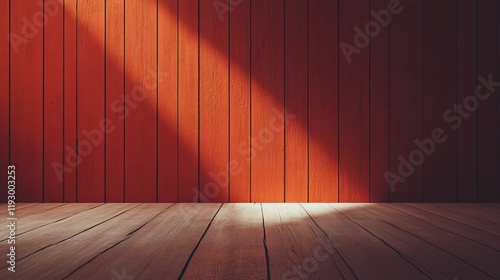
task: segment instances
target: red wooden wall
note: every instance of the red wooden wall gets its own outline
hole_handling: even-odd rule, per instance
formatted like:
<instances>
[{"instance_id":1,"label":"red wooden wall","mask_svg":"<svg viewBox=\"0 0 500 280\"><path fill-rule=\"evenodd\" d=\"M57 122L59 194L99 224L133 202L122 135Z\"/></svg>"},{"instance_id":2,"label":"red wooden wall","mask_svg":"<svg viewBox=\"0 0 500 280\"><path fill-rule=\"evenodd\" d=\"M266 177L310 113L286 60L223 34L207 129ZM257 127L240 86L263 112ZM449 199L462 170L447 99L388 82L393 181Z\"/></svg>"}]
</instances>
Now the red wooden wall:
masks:
<instances>
[{"instance_id":1,"label":"red wooden wall","mask_svg":"<svg viewBox=\"0 0 500 280\"><path fill-rule=\"evenodd\" d=\"M499 202L500 103L499 88L480 81L499 80L500 35L499 0L271 0L0 0L0 170L7 171L7 164L16 164L17 202L211 202L438 202ZM4 187L0 199L5 202L7 193Z\"/></svg>"}]
</instances>

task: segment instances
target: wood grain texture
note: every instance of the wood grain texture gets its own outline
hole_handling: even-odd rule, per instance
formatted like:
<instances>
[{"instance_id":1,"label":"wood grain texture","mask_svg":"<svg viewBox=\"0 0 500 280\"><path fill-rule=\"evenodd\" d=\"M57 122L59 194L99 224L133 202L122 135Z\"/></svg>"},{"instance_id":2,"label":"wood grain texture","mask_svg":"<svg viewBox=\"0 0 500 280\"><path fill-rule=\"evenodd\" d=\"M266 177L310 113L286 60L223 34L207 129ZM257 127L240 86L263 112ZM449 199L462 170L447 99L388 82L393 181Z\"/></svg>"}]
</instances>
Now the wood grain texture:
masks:
<instances>
[{"instance_id":1,"label":"wood grain texture","mask_svg":"<svg viewBox=\"0 0 500 280\"><path fill-rule=\"evenodd\" d=\"M135 0L126 2L125 11L125 72L127 76L125 83L125 95L133 101L126 107L125 134L125 201L130 202L157 202L157 174L156 170L157 158L157 57L157 41L156 0Z\"/></svg>"},{"instance_id":2,"label":"wood grain texture","mask_svg":"<svg viewBox=\"0 0 500 280\"><path fill-rule=\"evenodd\" d=\"M497 236L500 236L500 225L482 220L477 218L466 215L462 215L448 209L443 208L436 205L428 205L422 206L418 204L410 204L410 206L421 209L452 220L480 229L483 231L490 233Z\"/></svg>"},{"instance_id":3,"label":"wood grain texture","mask_svg":"<svg viewBox=\"0 0 500 280\"><path fill-rule=\"evenodd\" d=\"M365 0L356 1L340 2L339 11L340 30L339 39L341 44L346 43L357 47L361 51L357 54L353 54L348 57L343 55L343 51L339 56L339 109L339 164L340 168L339 179L339 200L347 202L369 202L369 117L369 50L362 44L357 44L360 29L362 34L369 18L369 1Z\"/></svg>"},{"instance_id":4,"label":"wood grain texture","mask_svg":"<svg viewBox=\"0 0 500 280\"><path fill-rule=\"evenodd\" d=\"M10 63L9 52L10 46L9 35L10 25L9 18L10 8L9 10L10 0L0 0L0 58L3 62L0 68L0 144L0 170L7 170L7 166L9 165L9 141L10 137L9 124L10 109L9 105L10 93L9 89L10 69ZM0 193L0 202L7 202L7 192Z\"/></svg>"},{"instance_id":5,"label":"wood grain texture","mask_svg":"<svg viewBox=\"0 0 500 280\"><path fill-rule=\"evenodd\" d=\"M105 7L104 2L97 0L79 1L77 7L78 24L77 29L77 128L77 152L80 162L77 169L77 202L103 202L105 198L105 176L104 172L105 160L104 126L105 80L105 58L104 53Z\"/></svg>"},{"instance_id":6,"label":"wood grain texture","mask_svg":"<svg viewBox=\"0 0 500 280\"><path fill-rule=\"evenodd\" d=\"M260 202L285 201L334 202L338 201L411 202L497 201L499 197L499 100L495 86L486 86L478 77L498 79L499 4L496 0L429 3L419 0L388 4L386 0L240 1L155 0L126 2L122 0L97 1L55 0L17 2L0 0L3 6L0 32L11 33L11 42L0 43L5 62L0 67L0 165L18 164L18 201L197 202ZM444 143L437 143L430 154L423 157L419 143L432 137L435 128L443 129L447 137ZM473 109L475 86L486 99ZM347 42L354 50L345 58Z\"/></svg>"},{"instance_id":7,"label":"wood grain texture","mask_svg":"<svg viewBox=\"0 0 500 280\"><path fill-rule=\"evenodd\" d=\"M390 172L403 178L404 182L395 183L395 179L391 179L391 188L390 201L396 202L400 201L415 202L422 201L422 166L408 167L410 154L416 155L417 147L413 141L422 138L422 89L423 83L422 26L422 0L405 3L397 8L400 13L392 16L390 27L390 155ZM420 163L417 156L415 162Z\"/></svg>"},{"instance_id":8,"label":"wood grain texture","mask_svg":"<svg viewBox=\"0 0 500 280\"><path fill-rule=\"evenodd\" d=\"M389 66L389 26L390 22L387 22L389 10L387 6L388 1L384 0L370 0L370 20L379 22L380 28L378 32L376 28L370 32L371 39L369 48L370 56L370 68L369 87L370 95L369 99L370 113L369 119L370 131L370 147L369 151L370 171L369 178L370 202L388 202L390 189L384 174L389 168Z\"/></svg>"},{"instance_id":9,"label":"wood grain texture","mask_svg":"<svg viewBox=\"0 0 500 280\"><path fill-rule=\"evenodd\" d=\"M137 230L149 222L171 205L165 204L143 204L110 220L96 226L69 239L41 251L36 252L20 261L19 265L29 269L20 270L15 274L19 279L48 278L53 278L62 279L69 276L71 278L72 273L104 251L113 247L130 237L128 234ZM115 273L121 274L121 267L105 269L102 274L107 273L109 278L116 277ZM94 236L100 236L99 241L93 246L87 245L96 241ZM65 259L71 261L63 263L55 260ZM75 252L78 252L78 258L73 257Z\"/></svg>"},{"instance_id":10,"label":"wood grain texture","mask_svg":"<svg viewBox=\"0 0 500 280\"><path fill-rule=\"evenodd\" d=\"M338 0L309 1L309 67L309 124L309 202L332 202L339 201L338 174L339 167L338 152L338 112L339 108L338 97L338 71L339 67L338 54L338 18L339 14L338 5Z\"/></svg>"},{"instance_id":11,"label":"wood grain texture","mask_svg":"<svg viewBox=\"0 0 500 280\"><path fill-rule=\"evenodd\" d=\"M478 243L474 241L457 235L447 230L443 230L429 225L424 221L409 219L402 214L383 207L371 207L375 215L381 219L405 232L410 233L426 242L447 252L453 256L467 263L476 269L476 274L478 270L483 272L494 278L500 276L500 269L494 260L499 258L500 252L489 247ZM461 272L450 269L448 273L455 275L462 273L466 275L469 274L464 271ZM433 206L426 203L425 206ZM446 271L443 267L440 271ZM369 216L370 219L376 216ZM371 212L369 209L365 212Z\"/></svg>"},{"instance_id":12,"label":"wood grain texture","mask_svg":"<svg viewBox=\"0 0 500 280\"><path fill-rule=\"evenodd\" d=\"M229 134L229 102L229 74L228 69L229 41L229 21L220 19L217 13L212 10L214 4L209 1L200 1L200 28L199 32L200 40L199 60L200 100L199 146L200 170L200 200L207 202L227 202L229 198Z\"/></svg>"},{"instance_id":13,"label":"wood grain texture","mask_svg":"<svg viewBox=\"0 0 500 280\"><path fill-rule=\"evenodd\" d=\"M44 100L43 104L44 116L43 120L44 136L43 145L44 143L44 202L63 202L63 177L53 169L54 163L58 164L62 164L64 159L63 152L63 135L64 131L63 122L63 96L63 66L63 56L62 56L64 44L63 37L64 20L62 1L44 1L44 8L46 23L43 30L44 34L44 56L43 60L44 74Z\"/></svg>"},{"instance_id":14,"label":"wood grain texture","mask_svg":"<svg viewBox=\"0 0 500 280\"><path fill-rule=\"evenodd\" d=\"M178 19L178 15L177 11L178 7L177 0L160 0L158 3L158 113L158 167L158 202L176 202L178 193L178 85L178 27L177 23Z\"/></svg>"},{"instance_id":15,"label":"wood grain texture","mask_svg":"<svg viewBox=\"0 0 500 280\"><path fill-rule=\"evenodd\" d=\"M432 279L447 279L456 277L460 278L469 277L476 279L490 279L489 275L464 261L453 256L422 239L418 236L397 227L389 225L384 221L385 217L379 215L380 212L374 213L368 209L384 209L386 206L378 205L372 205L376 207L363 207L355 208L349 207L344 211L340 209L346 216L378 238L384 240L387 244L410 262L414 266L424 273L428 277ZM402 215L398 219L403 219L406 217Z\"/></svg>"},{"instance_id":16,"label":"wood grain texture","mask_svg":"<svg viewBox=\"0 0 500 280\"><path fill-rule=\"evenodd\" d=\"M458 57L457 71L458 75L458 96L457 100L458 104L462 104L467 97L474 93L477 81L476 54L476 8L476 1L470 1L460 0L457 7L458 11L458 19L457 40L461 43L457 45ZM457 171L458 175L457 180L457 200L460 202L472 202L476 201L477 177L477 168L476 170L477 157L476 144L477 146L476 129L476 112L469 112L463 117L460 116L461 125L457 130L457 138L458 148L457 153L458 167ZM452 126L459 125L458 119Z\"/></svg>"},{"instance_id":17,"label":"wood grain texture","mask_svg":"<svg viewBox=\"0 0 500 280\"><path fill-rule=\"evenodd\" d=\"M392 205L388 205L403 213L409 215L423 221L425 221L436 227L446 230L452 228L454 233L461 236L474 240L480 243L496 250L500 250L500 240L497 235L492 234L456 221L448 219L433 213L407 205L403 204L394 204ZM466 209L470 207L465 204L460 204L460 207Z\"/></svg>"},{"instance_id":18,"label":"wood grain texture","mask_svg":"<svg viewBox=\"0 0 500 280\"><path fill-rule=\"evenodd\" d=\"M294 120L287 123L285 133L285 202L297 202L308 201L308 172L309 168L308 153L309 142L308 141L308 87L308 36L308 2L299 0L285 2L285 114L294 114Z\"/></svg>"},{"instance_id":19,"label":"wood grain texture","mask_svg":"<svg viewBox=\"0 0 500 280\"><path fill-rule=\"evenodd\" d=\"M252 4L252 27L251 34L252 53L251 84L252 88L251 107L251 135L252 139L250 144L252 165L251 170L252 187L251 192L252 201L284 202L284 131L288 121L296 121L285 119L284 111L284 0L275 1L255 0Z\"/></svg>"},{"instance_id":20,"label":"wood grain texture","mask_svg":"<svg viewBox=\"0 0 500 280\"><path fill-rule=\"evenodd\" d=\"M178 166L179 170L178 195L178 202L197 202L199 197L199 160L198 156L199 146L199 139L198 135L199 125L199 79L198 74L199 68L198 27L198 1L193 0L179 2L179 22L182 23L179 27L179 67L178 71L179 79L179 107L178 118L179 148L178 152L179 158Z\"/></svg>"},{"instance_id":21,"label":"wood grain texture","mask_svg":"<svg viewBox=\"0 0 500 280\"><path fill-rule=\"evenodd\" d=\"M79 162L77 155L77 93L77 4L76 0L64 0L64 52L63 56L64 70L64 162L63 176L64 184L64 202L77 202L77 166Z\"/></svg>"},{"instance_id":22,"label":"wood grain texture","mask_svg":"<svg viewBox=\"0 0 500 280\"><path fill-rule=\"evenodd\" d=\"M200 245L196 250L183 276L186 279L205 279L212 278L225 279L229 278L236 279L265 279L267 276L265 251L263 245L263 239L264 234L262 224L262 214L260 210L261 204L224 204L211 224ZM239 249L234 250L235 246Z\"/></svg>"},{"instance_id":23,"label":"wood grain texture","mask_svg":"<svg viewBox=\"0 0 500 280\"><path fill-rule=\"evenodd\" d=\"M16 229L16 234L21 235L36 229L49 226L53 223L61 221L79 213L80 213L99 206L101 204L93 203L80 203L75 205L71 204L59 204L58 206L51 203L44 203L39 205L30 211L22 211L23 209L16 213L17 214L19 223ZM5 241L8 237L8 232L0 234L0 240ZM36 213L31 211L36 210Z\"/></svg>"},{"instance_id":24,"label":"wood grain texture","mask_svg":"<svg viewBox=\"0 0 500 280\"><path fill-rule=\"evenodd\" d=\"M368 232L341 213L334 209L333 206L322 204L301 204L304 208L319 227L337 244L336 249L342 257L348 264L357 279L373 278L376 279L394 279L402 277L406 279L427 279L426 276L391 248L386 245L383 241ZM376 251L379 258L373 258L370 252Z\"/></svg>"},{"instance_id":25,"label":"wood grain texture","mask_svg":"<svg viewBox=\"0 0 500 280\"><path fill-rule=\"evenodd\" d=\"M477 85L482 85L480 91L475 95L480 95L479 107L477 110L477 177L477 202L495 202L497 195L498 172L497 163L497 155L493 151L498 150L497 133L496 132L497 126L493 120L497 120L497 103L498 95L495 93L498 89L494 92L478 80ZM498 52L497 39L497 1L486 0L477 3L477 55L478 79L482 76L486 81L491 74L493 81L497 75L497 58Z\"/></svg>"},{"instance_id":26,"label":"wood grain texture","mask_svg":"<svg viewBox=\"0 0 500 280\"><path fill-rule=\"evenodd\" d=\"M108 204L94 208L90 210L81 212L68 218L51 224L51 227L39 227L16 237L16 242L22 243L25 245L21 247L16 247L16 260L20 261L24 258L45 247L56 244L72 237L89 228L100 224L137 206L137 204ZM2 261L6 264L6 256L2 256ZM2 245L6 246L7 242L2 240ZM2 265L2 271L6 271L4 268L8 265Z\"/></svg>"},{"instance_id":27,"label":"wood grain texture","mask_svg":"<svg viewBox=\"0 0 500 280\"><path fill-rule=\"evenodd\" d=\"M251 39L250 34L251 26L250 9L251 1L244 1L228 15L230 27L229 36L230 51L229 58L230 67L229 86L230 86L229 131L230 187L230 196L229 198L231 202L250 202L251 193L250 192L250 155L244 151L251 140L250 136L251 80L250 82L251 50Z\"/></svg>"},{"instance_id":28,"label":"wood grain texture","mask_svg":"<svg viewBox=\"0 0 500 280\"><path fill-rule=\"evenodd\" d=\"M419 138L425 146L424 153L425 161L423 167L423 199L427 202L456 201L457 171L457 159L456 132L442 117L457 100L457 57L456 32L447 32L451 30L456 30L456 16L457 12L456 1L450 0L432 4L424 3L423 39L424 43L424 55L423 66L424 70L423 83L423 138ZM440 137L438 142L434 136L436 131L444 132L444 136Z\"/></svg>"},{"instance_id":29,"label":"wood grain texture","mask_svg":"<svg viewBox=\"0 0 500 280\"><path fill-rule=\"evenodd\" d=\"M84 277L91 279L100 279L111 277L113 268L120 275L124 269L128 275L150 279L160 279L168 275L171 279L176 279L180 276L184 266L195 247L219 208L221 204L177 204L163 212L137 231L133 232L129 238L96 257L92 262L92 266L84 266L71 275L75 280ZM138 244L142 248L138 255L134 244ZM137 258L124 258L121 256L130 256L136 254Z\"/></svg>"},{"instance_id":30,"label":"wood grain texture","mask_svg":"<svg viewBox=\"0 0 500 280\"><path fill-rule=\"evenodd\" d=\"M348 265L339 253L337 248L338 244L317 225L313 223L307 212L298 204L262 204L262 211L266 236L265 242L269 258L269 268L271 279L322 279L326 278L333 279L356 279L355 276Z\"/></svg>"},{"instance_id":31,"label":"wood grain texture","mask_svg":"<svg viewBox=\"0 0 500 280\"><path fill-rule=\"evenodd\" d=\"M83 204L41 203L18 205L19 230L17 240L22 246L16 246L17 267L15 276L1 265L0 274L1 279L29 279L33 278L54 279L106 279L111 278L178 279L226 279L230 278L261 279L379 279L497 279L500 273L495 262L498 258L500 243L497 232L491 225L497 225L499 204L437 204L433 203L405 204L344 203L326 204L315 203L233 204L203 203L195 204ZM0 257L0 261L6 261L6 255Z\"/></svg>"},{"instance_id":32,"label":"wood grain texture","mask_svg":"<svg viewBox=\"0 0 500 280\"><path fill-rule=\"evenodd\" d=\"M11 1L11 13L10 17L11 31L10 35L16 37L15 43L11 43L10 56L10 104L11 108L10 115L10 133L11 144L10 148L11 164L16 165L16 199L20 202L43 202L43 196L43 99L44 101L43 81L43 8L38 1Z\"/></svg>"},{"instance_id":33,"label":"wood grain texture","mask_svg":"<svg viewBox=\"0 0 500 280\"><path fill-rule=\"evenodd\" d=\"M125 139L124 130L125 90L124 86L125 79L124 56L125 40L124 36L125 20L125 1L121 0L114 0L110 1L106 1L106 47L105 51L106 55L106 101L105 113L106 121L109 126L106 130L105 146L106 170L106 193L105 202L124 202L125 172L124 160L125 155L124 151Z\"/></svg>"}]
</instances>

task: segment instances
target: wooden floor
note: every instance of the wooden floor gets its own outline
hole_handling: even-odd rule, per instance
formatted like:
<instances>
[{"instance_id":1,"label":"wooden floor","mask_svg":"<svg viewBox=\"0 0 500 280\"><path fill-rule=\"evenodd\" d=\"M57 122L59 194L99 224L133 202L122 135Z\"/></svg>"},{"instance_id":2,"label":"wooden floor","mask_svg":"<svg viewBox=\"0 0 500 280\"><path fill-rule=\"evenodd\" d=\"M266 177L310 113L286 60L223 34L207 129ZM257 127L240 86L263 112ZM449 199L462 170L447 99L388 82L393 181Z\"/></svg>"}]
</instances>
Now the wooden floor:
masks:
<instances>
[{"instance_id":1,"label":"wooden floor","mask_svg":"<svg viewBox=\"0 0 500 280\"><path fill-rule=\"evenodd\" d=\"M445 279L454 280L500 279L500 204L51 204L18 204L16 210L17 224L16 249L16 273L7 271L8 232L3 225L0 234L2 246L0 279L267 279ZM0 214L4 224L7 220L7 205L2 203Z\"/></svg>"}]
</instances>

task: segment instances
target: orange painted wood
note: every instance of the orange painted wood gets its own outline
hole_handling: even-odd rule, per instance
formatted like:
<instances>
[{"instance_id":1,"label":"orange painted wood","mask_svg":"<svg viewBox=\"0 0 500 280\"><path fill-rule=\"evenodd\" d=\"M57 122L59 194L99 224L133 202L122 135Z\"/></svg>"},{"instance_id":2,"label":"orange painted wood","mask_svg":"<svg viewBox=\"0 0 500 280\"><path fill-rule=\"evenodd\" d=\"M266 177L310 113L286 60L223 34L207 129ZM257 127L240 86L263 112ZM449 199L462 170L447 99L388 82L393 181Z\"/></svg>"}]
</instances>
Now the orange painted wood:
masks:
<instances>
[{"instance_id":1,"label":"orange painted wood","mask_svg":"<svg viewBox=\"0 0 500 280\"><path fill-rule=\"evenodd\" d=\"M179 102L178 122L179 144L179 161L178 165L179 171L178 202L197 202L199 194L199 183L198 158L199 140L198 136L199 122L199 84L198 73L199 69L198 65L198 1L193 0L179 2L179 71Z\"/></svg>"},{"instance_id":2,"label":"orange painted wood","mask_svg":"<svg viewBox=\"0 0 500 280\"><path fill-rule=\"evenodd\" d=\"M252 89L251 98L251 143L249 149L251 149L251 179L252 183L251 192L251 201L284 202L284 130L286 125L284 115L284 5L284 1L280 0L272 1L256 0L251 3L251 18L252 22L251 39L252 48L251 85Z\"/></svg>"},{"instance_id":3,"label":"orange painted wood","mask_svg":"<svg viewBox=\"0 0 500 280\"><path fill-rule=\"evenodd\" d=\"M459 0L458 3L458 24L457 35L459 44L457 45L458 57L458 85L458 104L462 104L467 97L474 93L477 81L476 54L476 1ZM458 148L457 153L458 167L457 172L458 176L457 181L457 200L460 202L472 202L476 201L476 182L477 178L476 159L476 112L468 112L467 117L460 117L461 123L457 130L457 138ZM452 125L456 126L460 124L456 120Z\"/></svg>"},{"instance_id":4,"label":"orange painted wood","mask_svg":"<svg viewBox=\"0 0 500 280\"><path fill-rule=\"evenodd\" d=\"M178 86L177 82L178 78L178 16L177 11L178 5L176 0L160 0L158 3L158 113L158 202L176 202L178 191L178 108Z\"/></svg>"},{"instance_id":5,"label":"orange painted wood","mask_svg":"<svg viewBox=\"0 0 500 280\"><path fill-rule=\"evenodd\" d=\"M77 156L76 151L77 133L76 128L77 122L77 118L76 114L77 110L76 92L77 78L77 50L76 46L77 42L77 29L76 0L64 0L64 52L63 56L64 70L64 107L64 117L63 121L64 129L64 171L63 176L64 192L64 202L77 202L76 182L77 174Z\"/></svg>"},{"instance_id":6,"label":"orange painted wood","mask_svg":"<svg viewBox=\"0 0 500 280\"><path fill-rule=\"evenodd\" d=\"M456 0L447 0L430 4L425 2L423 11L424 15L424 52L423 105L423 137L418 139L426 144L423 184L423 198L425 202L456 201L457 171L457 158L456 131L452 129L452 125L446 122L443 116L457 100L457 67L456 32L449 32L449 30L456 30ZM434 131L442 131L446 134L438 144L433 139Z\"/></svg>"},{"instance_id":7,"label":"orange painted wood","mask_svg":"<svg viewBox=\"0 0 500 280\"><path fill-rule=\"evenodd\" d=\"M390 23L387 16L389 12L387 5L388 1L384 0L372 0L370 3L370 20L378 22L380 26L379 32L375 29L369 32L371 39L369 48L370 56L370 73L369 84L370 95L369 99L370 113L369 125L370 127L370 148L369 152L370 170L369 194L370 202L389 202L389 186L387 181L383 175L389 168L389 25Z\"/></svg>"},{"instance_id":8,"label":"orange painted wood","mask_svg":"<svg viewBox=\"0 0 500 280\"><path fill-rule=\"evenodd\" d=\"M112 0L106 2L106 72L106 101L105 112L107 124L109 124L109 128L107 128L105 148L106 166L105 174L106 178L106 202L124 202L125 173L124 158L125 160L124 147L125 143L124 130L125 110L126 106L124 100L125 94L124 83L125 79L124 56L125 41L124 34L124 16L125 0Z\"/></svg>"},{"instance_id":9,"label":"orange painted wood","mask_svg":"<svg viewBox=\"0 0 500 280\"><path fill-rule=\"evenodd\" d=\"M369 49L357 46L355 38L355 28L361 28L364 32L369 12L369 0L353 1L340 2L340 43L345 42L360 49L359 54L353 54L348 58L344 57L343 52L339 55L340 70L339 100L340 104L339 123L340 144L339 159L340 169L339 190L339 199L344 202L369 202L369 196L369 82Z\"/></svg>"},{"instance_id":10,"label":"orange painted wood","mask_svg":"<svg viewBox=\"0 0 500 280\"><path fill-rule=\"evenodd\" d=\"M497 154L493 152L498 149L498 136L496 131L497 127L494 120L497 119L497 109L498 87L495 92L490 92L489 97L480 102L477 112L478 123L477 130L477 169L478 173L477 190L477 202L495 202L497 195L498 172L497 163ZM490 74L493 78L497 77L497 58L498 54L497 35L497 1L487 0L477 2L477 7L478 11L477 16L477 56L478 77L481 76L487 80ZM479 92L482 95L488 95L488 89L483 85ZM478 80L477 85L481 84Z\"/></svg>"},{"instance_id":11,"label":"orange painted wood","mask_svg":"<svg viewBox=\"0 0 500 280\"><path fill-rule=\"evenodd\" d=\"M10 47L9 36L9 31L10 27L9 22L9 0L0 0L0 60L4 62L0 66L0 170L7 170L7 166L9 165L9 114L10 110L9 105L9 51ZM7 200L7 192L0 193L0 202L5 203Z\"/></svg>"},{"instance_id":12,"label":"orange painted wood","mask_svg":"<svg viewBox=\"0 0 500 280\"><path fill-rule=\"evenodd\" d=\"M285 133L285 202L299 202L308 201L308 87L307 89L308 81L307 69L308 59L308 44L307 40L308 28L308 17L307 10L308 2L303 0L293 0L285 3L285 114L292 114L296 117L292 120L287 121Z\"/></svg>"},{"instance_id":13,"label":"orange painted wood","mask_svg":"<svg viewBox=\"0 0 500 280\"><path fill-rule=\"evenodd\" d=\"M63 10L62 1L44 1L44 7L46 24L44 28L44 105L44 148L44 202L63 202L63 177L61 171L56 172L54 169L54 164L63 164L63 137L64 129L62 120L63 120L63 56L62 57L64 43L63 38Z\"/></svg>"},{"instance_id":14,"label":"orange painted wood","mask_svg":"<svg viewBox=\"0 0 500 280\"><path fill-rule=\"evenodd\" d=\"M309 83L309 171L309 202L338 202L338 137L338 64L338 0L309 1Z\"/></svg>"},{"instance_id":15,"label":"orange painted wood","mask_svg":"<svg viewBox=\"0 0 500 280\"><path fill-rule=\"evenodd\" d=\"M157 198L157 173L156 169L157 157L157 134L157 64L156 47L157 41L156 0L135 0L126 2L125 11L125 65L126 81L125 85L126 95L131 101L125 110L126 114L125 125L125 202L155 202Z\"/></svg>"},{"instance_id":16,"label":"orange painted wood","mask_svg":"<svg viewBox=\"0 0 500 280\"><path fill-rule=\"evenodd\" d=\"M403 178L404 182L392 182L390 200L396 202L405 201L417 202L422 201L422 166L417 166L413 172L399 174L398 169L402 162L409 161L409 156L412 151L416 150L415 139L421 139L422 135L422 73L423 69L422 42L422 0L417 0L398 6L404 9L397 15L393 15L390 26L390 171L394 174Z\"/></svg>"},{"instance_id":17,"label":"orange painted wood","mask_svg":"<svg viewBox=\"0 0 500 280\"><path fill-rule=\"evenodd\" d=\"M105 7L104 2L97 0L78 1L77 6L77 120L77 133L78 141L77 150L80 162L77 171L77 202L101 202L105 201L104 186L105 181L104 172L104 160L105 150L103 122L105 116L104 112L105 94L105 73L104 68L105 64L104 47Z\"/></svg>"},{"instance_id":18,"label":"orange painted wood","mask_svg":"<svg viewBox=\"0 0 500 280\"><path fill-rule=\"evenodd\" d=\"M200 77L200 106L199 110L200 116L199 130L200 136L200 200L206 202L228 202L229 194L229 130L229 103L229 76L228 67L229 45L229 20L220 18L213 10L213 3L209 1L200 1L200 8Z\"/></svg>"},{"instance_id":19,"label":"orange painted wood","mask_svg":"<svg viewBox=\"0 0 500 280\"><path fill-rule=\"evenodd\" d=\"M230 86L230 98L229 117L230 125L229 130L230 146L229 150L230 180L229 198L231 202L250 202L250 154L245 151L250 142L250 66L251 62L250 57L250 1L243 1L234 9L228 14L228 18L230 26L229 44L230 44L229 62L230 72L229 82Z\"/></svg>"},{"instance_id":20,"label":"orange painted wood","mask_svg":"<svg viewBox=\"0 0 500 280\"><path fill-rule=\"evenodd\" d=\"M15 36L17 40L11 44L10 54L11 62L11 74L10 79L11 87L10 98L11 109L10 113L11 147L11 164L16 165L16 202L43 202L43 28L43 7L39 5L39 1L29 0L31 1L11 1L11 37Z\"/></svg>"}]
</instances>

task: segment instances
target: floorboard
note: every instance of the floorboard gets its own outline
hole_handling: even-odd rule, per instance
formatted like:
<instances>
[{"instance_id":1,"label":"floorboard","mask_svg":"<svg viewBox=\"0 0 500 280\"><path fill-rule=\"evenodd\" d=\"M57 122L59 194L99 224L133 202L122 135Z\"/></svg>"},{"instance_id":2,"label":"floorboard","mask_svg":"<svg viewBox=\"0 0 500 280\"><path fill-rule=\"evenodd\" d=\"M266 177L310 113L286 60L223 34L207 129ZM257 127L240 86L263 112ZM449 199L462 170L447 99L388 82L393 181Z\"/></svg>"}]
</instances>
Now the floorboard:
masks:
<instances>
[{"instance_id":1,"label":"floorboard","mask_svg":"<svg viewBox=\"0 0 500 280\"><path fill-rule=\"evenodd\" d=\"M335 205L334 208L381 240L396 251L404 258L410 262L422 272L432 279L492 279L489 275L461 260L418 237L385 222L384 217L377 213L371 211L372 208L381 208L386 206L376 205L370 205L367 207L356 207Z\"/></svg>"},{"instance_id":2,"label":"floorboard","mask_svg":"<svg viewBox=\"0 0 500 280\"><path fill-rule=\"evenodd\" d=\"M495 204L361 203L340 204L314 203L229 203L172 203L160 204L152 203L82 204L33 203L16 205L16 274L7 270L7 253L0 253L0 279L329 279L475 279L500 279L500 226L498 216L499 204ZM0 248L7 250L8 231L4 230L0 232ZM7 222L7 204L1 204L0 218Z\"/></svg>"},{"instance_id":3,"label":"floorboard","mask_svg":"<svg viewBox=\"0 0 500 280\"><path fill-rule=\"evenodd\" d=\"M460 216L466 216L477 219L482 221L494 223L500 225L500 214L487 211L481 211L481 209L473 208L466 208L463 206L454 204L446 203L439 203L434 206L448 210Z\"/></svg>"},{"instance_id":4,"label":"floorboard","mask_svg":"<svg viewBox=\"0 0 500 280\"><path fill-rule=\"evenodd\" d=\"M266 279L267 275L265 250L263 244L264 232L263 232L261 208L260 204L224 204L220 211L214 219L210 227L199 246L196 250L183 276L187 279Z\"/></svg>"},{"instance_id":5,"label":"floorboard","mask_svg":"<svg viewBox=\"0 0 500 280\"><path fill-rule=\"evenodd\" d=\"M175 204L146 225L135 232L125 241L104 252L90 262L73 273L68 279L109 279L125 273L127 277L136 277L132 279L166 279L177 279L182 272L187 261L222 204Z\"/></svg>"},{"instance_id":6,"label":"floorboard","mask_svg":"<svg viewBox=\"0 0 500 280\"><path fill-rule=\"evenodd\" d=\"M437 206L433 204L426 204L425 206L420 204L407 204L409 205L441 216L477 228L495 235L500 236L500 225L496 224L492 222L474 218L467 215L461 215L447 209L442 208Z\"/></svg>"},{"instance_id":7,"label":"floorboard","mask_svg":"<svg viewBox=\"0 0 500 280\"><path fill-rule=\"evenodd\" d=\"M336 247L336 243L327 236L311 219L302 207L298 204L263 204L263 211L264 223L266 231L266 241L268 252L270 273L271 279L296 279L296 277L303 279L321 279L329 277L332 279L356 279L349 267L347 263L343 260Z\"/></svg>"},{"instance_id":8,"label":"floorboard","mask_svg":"<svg viewBox=\"0 0 500 280\"><path fill-rule=\"evenodd\" d=\"M461 203L457 205L461 205L465 207L469 207L478 208L482 210L491 211L496 213L500 212L500 208L499 204L487 203Z\"/></svg>"},{"instance_id":9,"label":"floorboard","mask_svg":"<svg viewBox=\"0 0 500 280\"><path fill-rule=\"evenodd\" d=\"M72 205L56 204L47 204L46 207L42 204L27 209L25 214L22 208L16 215L18 218L17 228L16 232L18 236L34 229L48 225L55 222L61 221L84 211L91 209L100 205L96 203L83 203L81 204ZM0 241L4 241L8 236L8 232L0 232Z\"/></svg>"},{"instance_id":10,"label":"floorboard","mask_svg":"<svg viewBox=\"0 0 500 280\"><path fill-rule=\"evenodd\" d=\"M428 279L427 276L406 260L401 257L396 251L389 247L382 241L374 236L372 234L356 224L327 204L303 204L306 211L310 214L312 218L332 240L336 242L338 251L347 262L358 279Z\"/></svg>"},{"instance_id":11,"label":"floorboard","mask_svg":"<svg viewBox=\"0 0 500 280\"><path fill-rule=\"evenodd\" d=\"M443 230L433 226L423 221L417 220L410 216L401 213L383 205L365 205L363 211L366 212L370 219L377 218L386 222L389 226L393 226L422 240L436 247L482 271L492 277L496 277L500 276L500 266L497 265L500 258L500 252L495 250L476 241L462 237L448 230Z\"/></svg>"},{"instance_id":12,"label":"floorboard","mask_svg":"<svg viewBox=\"0 0 500 280\"><path fill-rule=\"evenodd\" d=\"M137 204L106 204L78 214L74 215L67 219L52 223L51 226L41 227L31 231L21 234L16 237L16 259L19 261L32 254L49 246L52 246L81 233L103 222L132 208L137 206ZM0 260L2 264L1 269L6 267L7 254L2 254ZM1 241L2 247L7 246L7 241ZM75 208L80 204L74 204Z\"/></svg>"},{"instance_id":13,"label":"floorboard","mask_svg":"<svg viewBox=\"0 0 500 280\"><path fill-rule=\"evenodd\" d=\"M402 204L387 204L391 207L400 212L411 216L441 229L451 231L456 234L476 241L492 248L500 252L500 239L498 236L482 230L450 219L445 218L433 213L427 212L421 209Z\"/></svg>"},{"instance_id":14,"label":"floorboard","mask_svg":"<svg viewBox=\"0 0 500 280\"><path fill-rule=\"evenodd\" d=\"M63 279L89 262L94 258L130 237L130 234L149 222L172 204L143 204L126 212L69 239L39 251L29 256L18 262L18 266L23 268L18 271L13 279ZM109 278L113 278L113 271L109 271ZM0 278L7 279L2 276L7 276L4 270ZM67 260L63 262L57 260Z\"/></svg>"},{"instance_id":15,"label":"floorboard","mask_svg":"<svg viewBox=\"0 0 500 280\"><path fill-rule=\"evenodd\" d=\"M57 203L42 203L36 204L25 203L21 204L16 204L15 207L15 216L21 217L25 217L30 214L48 210L52 208L61 206L63 204ZM3 219L7 218L8 214L8 209L7 204L2 204L1 206L0 204L1 209L0 214L0 218Z\"/></svg>"}]
</instances>

